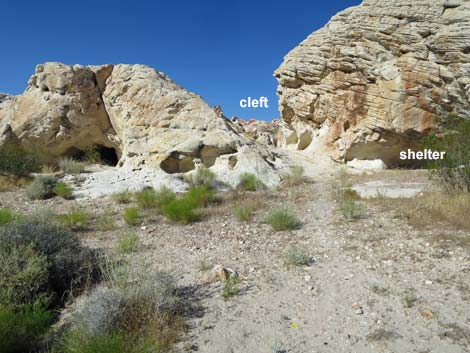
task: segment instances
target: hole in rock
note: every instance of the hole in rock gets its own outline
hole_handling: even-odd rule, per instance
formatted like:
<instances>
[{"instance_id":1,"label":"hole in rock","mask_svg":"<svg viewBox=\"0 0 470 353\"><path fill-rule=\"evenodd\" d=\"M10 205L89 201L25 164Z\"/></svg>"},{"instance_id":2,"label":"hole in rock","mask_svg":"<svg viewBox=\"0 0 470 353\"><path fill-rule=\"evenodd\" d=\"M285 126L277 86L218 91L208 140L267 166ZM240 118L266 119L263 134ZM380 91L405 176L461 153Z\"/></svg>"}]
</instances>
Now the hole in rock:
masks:
<instances>
[{"instance_id":1,"label":"hole in rock","mask_svg":"<svg viewBox=\"0 0 470 353\"><path fill-rule=\"evenodd\" d=\"M166 159L161 162L160 166L162 170L169 174L180 173L185 173L195 168L194 162L192 157L188 156L181 155L177 152L172 152Z\"/></svg>"},{"instance_id":2,"label":"hole in rock","mask_svg":"<svg viewBox=\"0 0 470 353\"><path fill-rule=\"evenodd\" d=\"M79 149L75 147L70 148L65 154L65 156L78 160L87 160L95 162L101 164L112 166L117 166L119 160L119 156L117 150L113 148L108 147L101 145L97 145L84 149Z\"/></svg>"},{"instance_id":3,"label":"hole in rock","mask_svg":"<svg viewBox=\"0 0 470 353\"><path fill-rule=\"evenodd\" d=\"M344 131L345 132L347 132L349 130L350 126L351 126L349 121L345 121L343 125Z\"/></svg>"},{"instance_id":4,"label":"hole in rock","mask_svg":"<svg viewBox=\"0 0 470 353\"><path fill-rule=\"evenodd\" d=\"M310 131L305 131L299 136L299 140L297 148L299 150L305 150L312 142L312 135Z\"/></svg>"}]
</instances>

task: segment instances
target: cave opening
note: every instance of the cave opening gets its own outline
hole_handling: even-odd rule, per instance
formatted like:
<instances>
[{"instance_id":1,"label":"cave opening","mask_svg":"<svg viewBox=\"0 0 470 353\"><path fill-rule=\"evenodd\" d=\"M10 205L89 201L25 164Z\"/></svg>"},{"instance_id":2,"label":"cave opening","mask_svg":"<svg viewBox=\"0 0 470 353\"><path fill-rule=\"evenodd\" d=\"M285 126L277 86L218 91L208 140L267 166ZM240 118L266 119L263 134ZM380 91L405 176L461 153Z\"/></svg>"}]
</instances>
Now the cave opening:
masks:
<instances>
[{"instance_id":1,"label":"cave opening","mask_svg":"<svg viewBox=\"0 0 470 353\"><path fill-rule=\"evenodd\" d=\"M111 166L117 166L119 160L119 156L117 151L115 148L107 147L103 145L95 145L86 149L81 149L74 147L70 148L65 154L65 156L81 161L85 161L93 163L101 164Z\"/></svg>"}]
</instances>

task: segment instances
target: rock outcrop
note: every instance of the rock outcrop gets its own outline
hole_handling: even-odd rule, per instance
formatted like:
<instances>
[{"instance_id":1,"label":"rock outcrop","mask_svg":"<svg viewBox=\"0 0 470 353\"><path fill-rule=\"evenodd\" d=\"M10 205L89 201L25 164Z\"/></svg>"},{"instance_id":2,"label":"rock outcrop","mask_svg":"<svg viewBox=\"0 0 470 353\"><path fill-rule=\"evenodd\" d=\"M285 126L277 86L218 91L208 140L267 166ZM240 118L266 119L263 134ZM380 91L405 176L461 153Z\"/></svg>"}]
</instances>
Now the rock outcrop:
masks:
<instances>
[{"instance_id":1,"label":"rock outcrop","mask_svg":"<svg viewBox=\"0 0 470 353\"><path fill-rule=\"evenodd\" d=\"M347 9L337 15L323 28L312 34L286 56L285 60L275 73L279 84L278 90L280 110L284 124L280 129L280 144L289 147L329 153L335 160L372 159L381 159L388 165L398 164L399 150L406 148L418 148L420 138L430 131L438 129L440 117L452 113L470 115L470 0L365 0L361 5Z\"/></svg>"},{"instance_id":2,"label":"rock outcrop","mask_svg":"<svg viewBox=\"0 0 470 353\"><path fill-rule=\"evenodd\" d=\"M254 140L240 134L230 121L221 116L200 97L179 86L164 74L144 65L69 66L59 63L46 63L37 67L25 92L15 97L0 95L0 124L4 135L11 139L11 132L25 145L33 148L46 158L53 159L66 155L73 155L95 146L105 153L115 153L117 165L127 170L160 169L169 174L184 173L194 170L196 158L206 166L218 171L222 180L232 184L238 180L238 175L246 171L258 174L267 185L274 185L280 180L275 168L276 158L269 150Z\"/></svg>"}]
</instances>

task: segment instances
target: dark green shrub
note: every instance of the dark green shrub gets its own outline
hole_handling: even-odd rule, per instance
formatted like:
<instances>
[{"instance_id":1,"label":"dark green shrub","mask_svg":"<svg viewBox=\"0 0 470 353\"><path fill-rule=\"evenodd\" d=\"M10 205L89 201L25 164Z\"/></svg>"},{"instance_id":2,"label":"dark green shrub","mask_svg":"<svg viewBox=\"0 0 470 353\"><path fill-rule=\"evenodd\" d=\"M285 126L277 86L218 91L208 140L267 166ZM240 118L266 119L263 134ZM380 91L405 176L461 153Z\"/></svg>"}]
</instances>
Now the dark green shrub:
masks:
<instances>
[{"instance_id":1,"label":"dark green shrub","mask_svg":"<svg viewBox=\"0 0 470 353\"><path fill-rule=\"evenodd\" d=\"M172 190L165 186L161 186L156 192L157 198L157 207L161 210L163 206L167 204L176 199L176 195Z\"/></svg>"},{"instance_id":2,"label":"dark green shrub","mask_svg":"<svg viewBox=\"0 0 470 353\"><path fill-rule=\"evenodd\" d=\"M40 167L37 156L27 149L12 143L8 143L0 146L0 175L17 177L26 176L33 172L39 171Z\"/></svg>"},{"instance_id":3,"label":"dark green shrub","mask_svg":"<svg viewBox=\"0 0 470 353\"><path fill-rule=\"evenodd\" d=\"M135 194L137 204L140 208L145 209L149 209L156 208L158 205L158 198L157 194L153 188L145 188Z\"/></svg>"},{"instance_id":4,"label":"dark green shrub","mask_svg":"<svg viewBox=\"0 0 470 353\"><path fill-rule=\"evenodd\" d=\"M194 200L189 200L183 197L183 198L174 200L163 206L162 210L165 216L171 221L183 224L188 224L196 221L200 219L201 215L196 209L197 207Z\"/></svg>"},{"instance_id":5,"label":"dark green shrub","mask_svg":"<svg viewBox=\"0 0 470 353\"><path fill-rule=\"evenodd\" d=\"M428 167L431 171L431 175L439 182L439 185L444 187L447 191L454 192L470 192L470 144L469 140L470 132L470 119L452 115L442 120L442 124L444 131L441 135L433 134L429 135L424 140L425 147L434 151L441 152L445 152L444 160L435 160L428 163Z\"/></svg>"},{"instance_id":6,"label":"dark green shrub","mask_svg":"<svg viewBox=\"0 0 470 353\"><path fill-rule=\"evenodd\" d=\"M73 191L71 187L67 184L63 182L59 182L55 185L54 189L54 193L58 196L68 200L73 198Z\"/></svg>"},{"instance_id":7,"label":"dark green shrub","mask_svg":"<svg viewBox=\"0 0 470 353\"><path fill-rule=\"evenodd\" d=\"M240 175L240 179L238 185L237 184L237 189L247 191L256 191L264 189L266 189L266 187L263 182L259 180L257 176L251 173L244 173Z\"/></svg>"},{"instance_id":8,"label":"dark green shrub","mask_svg":"<svg viewBox=\"0 0 470 353\"><path fill-rule=\"evenodd\" d=\"M27 305L16 308L8 308L0 305L0 353L25 353L35 351L40 346L43 336L48 330L52 323L53 317L52 313L48 311L40 304Z\"/></svg>"},{"instance_id":9,"label":"dark green shrub","mask_svg":"<svg viewBox=\"0 0 470 353\"><path fill-rule=\"evenodd\" d=\"M26 189L26 193L29 198L34 200L38 200L50 198L55 196L54 189L57 183L57 178L52 176L37 176L34 180Z\"/></svg>"},{"instance_id":10,"label":"dark green shrub","mask_svg":"<svg viewBox=\"0 0 470 353\"><path fill-rule=\"evenodd\" d=\"M203 185L202 186L190 188L183 198L189 203L193 204L195 208L198 207L203 207L207 205L214 200L215 192L216 191L209 189L207 186Z\"/></svg>"},{"instance_id":11,"label":"dark green shrub","mask_svg":"<svg viewBox=\"0 0 470 353\"><path fill-rule=\"evenodd\" d=\"M13 222L17 217L17 215L12 211L9 209L4 208L0 209L0 226Z\"/></svg>"},{"instance_id":12,"label":"dark green shrub","mask_svg":"<svg viewBox=\"0 0 470 353\"><path fill-rule=\"evenodd\" d=\"M46 256L38 254L31 245L19 245L3 244L0 247L0 305L16 306L33 303L38 300L42 300L47 301L48 279L48 264Z\"/></svg>"},{"instance_id":13,"label":"dark green shrub","mask_svg":"<svg viewBox=\"0 0 470 353\"><path fill-rule=\"evenodd\" d=\"M7 253L14 251L15 248L20 249L30 246L38 256L46 258L48 264L47 295L51 296L51 304L62 302L71 290L79 290L88 284L92 280L96 279L99 275L97 254L93 251L82 246L78 238L73 234L58 225L39 222L32 220L24 220L0 227L0 247ZM6 273L8 273L8 269L5 269Z\"/></svg>"},{"instance_id":14,"label":"dark green shrub","mask_svg":"<svg viewBox=\"0 0 470 353\"><path fill-rule=\"evenodd\" d=\"M235 296L240 292L239 285L240 281L238 277L229 277L225 282L224 286L222 290L222 299L227 300L234 296Z\"/></svg>"},{"instance_id":15,"label":"dark green shrub","mask_svg":"<svg viewBox=\"0 0 470 353\"><path fill-rule=\"evenodd\" d=\"M272 211L266 218L266 223L270 224L273 229L277 231L281 231L294 229L298 227L300 223L295 214L287 209L283 208L279 208Z\"/></svg>"}]
</instances>

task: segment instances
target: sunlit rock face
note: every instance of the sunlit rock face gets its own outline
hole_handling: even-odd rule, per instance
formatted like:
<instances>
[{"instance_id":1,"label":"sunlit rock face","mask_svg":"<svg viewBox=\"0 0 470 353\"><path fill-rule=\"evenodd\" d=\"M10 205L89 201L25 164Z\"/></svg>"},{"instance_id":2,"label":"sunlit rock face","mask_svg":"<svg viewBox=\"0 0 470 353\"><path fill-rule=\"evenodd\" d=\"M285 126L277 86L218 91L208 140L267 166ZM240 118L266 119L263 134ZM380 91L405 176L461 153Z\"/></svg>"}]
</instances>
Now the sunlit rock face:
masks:
<instances>
[{"instance_id":1,"label":"sunlit rock face","mask_svg":"<svg viewBox=\"0 0 470 353\"><path fill-rule=\"evenodd\" d=\"M371 159L381 159L389 165L398 163L399 151L408 148L418 148L421 136L439 127L439 117L453 113L470 115L470 0L365 0L361 5L347 9L333 17L325 27L315 32L290 52L275 73L278 83L279 106L283 121L279 139L281 146L329 153L336 160Z\"/></svg>"}]
</instances>

